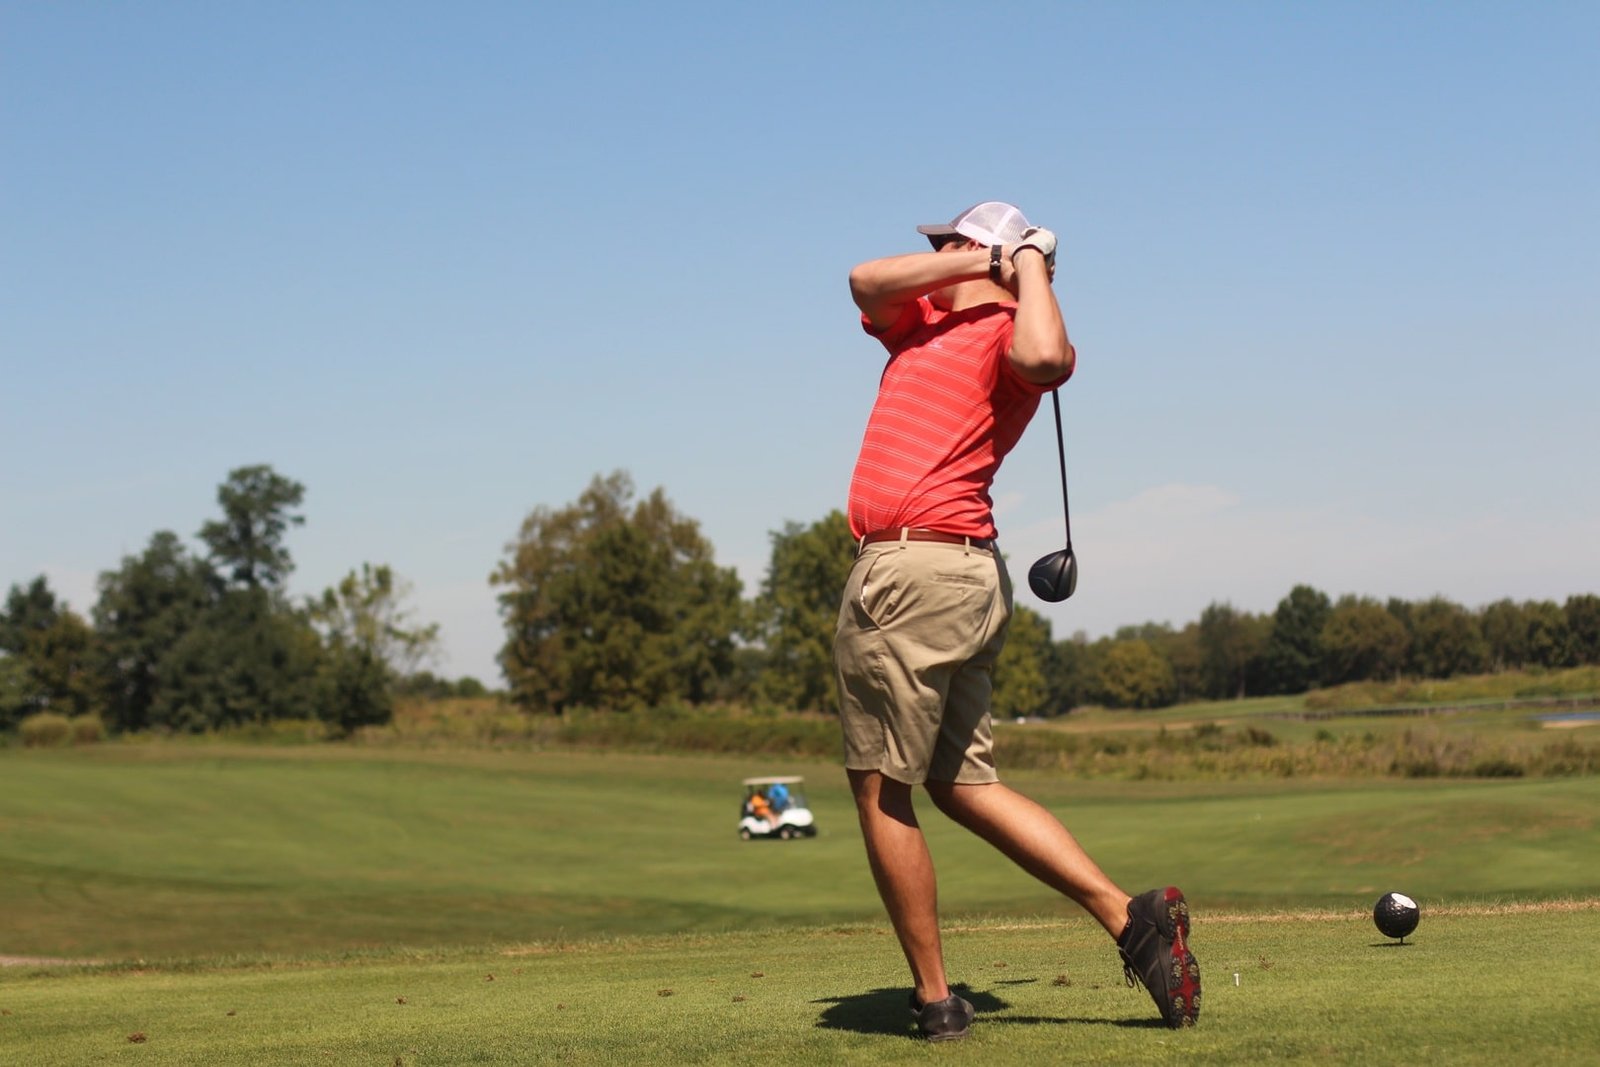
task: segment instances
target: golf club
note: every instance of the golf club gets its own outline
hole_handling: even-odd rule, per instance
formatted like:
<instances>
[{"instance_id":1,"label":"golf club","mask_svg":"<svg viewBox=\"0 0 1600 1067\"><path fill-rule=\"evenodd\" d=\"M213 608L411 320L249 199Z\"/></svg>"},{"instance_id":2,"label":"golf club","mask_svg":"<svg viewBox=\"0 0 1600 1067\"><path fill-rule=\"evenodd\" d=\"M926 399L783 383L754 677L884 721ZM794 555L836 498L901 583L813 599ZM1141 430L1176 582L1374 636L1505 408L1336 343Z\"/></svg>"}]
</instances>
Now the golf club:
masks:
<instances>
[{"instance_id":1,"label":"golf club","mask_svg":"<svg viewBox=\"0 0 1600 1067\"><path fill-rule=\"evenodd\" d=\"M1070 597L1077 587L1077 564L1072 546L1061 414L1058 389L1051 392L1054 409L1063 498L1063 508L1066 531L1066 544L1064 550L1051 553L1039 559L1029 571L1029 585L1035 595L1047 602L1060 602Z\"/></svg>"}]
</instances>

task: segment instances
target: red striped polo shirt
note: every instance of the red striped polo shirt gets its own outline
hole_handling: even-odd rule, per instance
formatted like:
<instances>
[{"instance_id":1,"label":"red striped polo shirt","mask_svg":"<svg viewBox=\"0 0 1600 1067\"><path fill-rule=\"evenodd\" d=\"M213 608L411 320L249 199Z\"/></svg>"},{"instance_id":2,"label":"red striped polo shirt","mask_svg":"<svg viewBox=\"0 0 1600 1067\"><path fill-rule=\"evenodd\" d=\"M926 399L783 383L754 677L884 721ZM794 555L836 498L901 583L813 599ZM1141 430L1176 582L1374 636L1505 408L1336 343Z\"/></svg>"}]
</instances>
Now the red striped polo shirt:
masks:
<instances>
[{"instance_id":1,"label":"red striped polo shirt","mask_svg":"<svg viewBox=\"0 0 1600 1067\"><path fill-rule=\"evenodd\" d=\"M1001 461L1014 446L1037 409L1040 397L1056 384L1031 384L1018 375L1007 357L1012 337L1015 302L993 303L953 312L939 310L925 297L907 305L897 322L878 334L863 315L863 327L883 343L889 355L852 478L847 509L853 535L904 526L933 529L980 538L995 537L990 489Z\"/></svg>"}]
</instances>

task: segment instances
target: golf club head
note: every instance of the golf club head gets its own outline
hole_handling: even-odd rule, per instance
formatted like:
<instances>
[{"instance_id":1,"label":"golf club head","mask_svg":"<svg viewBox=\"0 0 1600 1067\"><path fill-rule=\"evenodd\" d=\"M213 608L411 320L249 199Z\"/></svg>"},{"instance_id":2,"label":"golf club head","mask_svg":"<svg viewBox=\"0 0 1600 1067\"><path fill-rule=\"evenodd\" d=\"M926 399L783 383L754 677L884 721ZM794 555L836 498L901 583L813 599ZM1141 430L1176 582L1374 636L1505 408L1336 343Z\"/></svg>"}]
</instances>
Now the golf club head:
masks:
<instances>
[{"instance_id":1,"label":"golf club head","mask_svg":"<svg viewBox=\"0 0 1600 1067\"><path fill-rule=\"evenodd\" d=\"M1070 597L1077 587L1077 563L1073 551L1069 548L1041 557L1031 568L1029 574L1029 585L1034 594L1046 602L1060 602Z\"/></svg>"}]
</instances>

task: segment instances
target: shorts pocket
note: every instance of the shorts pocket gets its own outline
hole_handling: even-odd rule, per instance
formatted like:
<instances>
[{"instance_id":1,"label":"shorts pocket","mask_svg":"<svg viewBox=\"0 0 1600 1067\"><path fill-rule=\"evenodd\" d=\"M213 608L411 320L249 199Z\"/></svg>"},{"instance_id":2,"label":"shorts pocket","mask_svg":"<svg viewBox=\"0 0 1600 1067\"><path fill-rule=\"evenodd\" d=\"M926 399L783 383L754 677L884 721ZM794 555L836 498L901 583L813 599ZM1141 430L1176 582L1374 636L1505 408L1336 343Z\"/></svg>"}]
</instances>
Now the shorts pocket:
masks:
<instances>
[{"instance_id":1,"label":"shorts pocket","mask_svg":"<svg viewBox=\"0 0 1600 1067\"><path fill-rule=\"evenodd\" d=\"M896 569L892 563L897 553L881 551L873 554L863 571L859 588L854 599L857 610L874 626L880 628L892 618L899 599L899 589L895 577Z\"/></svg>"},{"instance_id":2,"label":"shorts pocket","mask_svg":"<svg viewBox=\"0 0 1600 1067\"><path fill-rule=\"evenodd\" d=\"M986 587L987 583L984 577L966 573L954 573L945 572L933 574L933 582L952 584L982 589Z\"/></svg>"}]
</instances>

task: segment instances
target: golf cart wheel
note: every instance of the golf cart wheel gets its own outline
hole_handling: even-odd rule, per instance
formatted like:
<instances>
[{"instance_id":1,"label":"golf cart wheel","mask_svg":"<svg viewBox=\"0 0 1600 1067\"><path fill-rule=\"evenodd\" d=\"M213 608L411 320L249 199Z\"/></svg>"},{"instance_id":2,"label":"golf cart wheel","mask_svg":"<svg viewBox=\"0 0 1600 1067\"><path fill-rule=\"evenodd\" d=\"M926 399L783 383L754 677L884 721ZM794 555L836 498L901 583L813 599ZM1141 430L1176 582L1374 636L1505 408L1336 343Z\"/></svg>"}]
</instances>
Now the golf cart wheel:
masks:
<instances>
[{"instance_id":1,"label":"golf cart wheel","mask_svg":"<svg viewBox=\"0 0 1600 1067\"><path fill-rule=\"evenodd\" d=\"M753 837L749 829L745 827L741 827L738 832L739 838L744 841L749 841Z\"/></svg>"},{"instance_id":2,"label":"golf cart wheel","mask_svg":"<svg viewBox=\"0 0 1600 1067\"><path fill-rule=\"evenodd\" d=\"M783 840L791 840L795 835L793 829L787 826L783 826L779 831L779 837Z\"/></svg>"}]
</instances>

